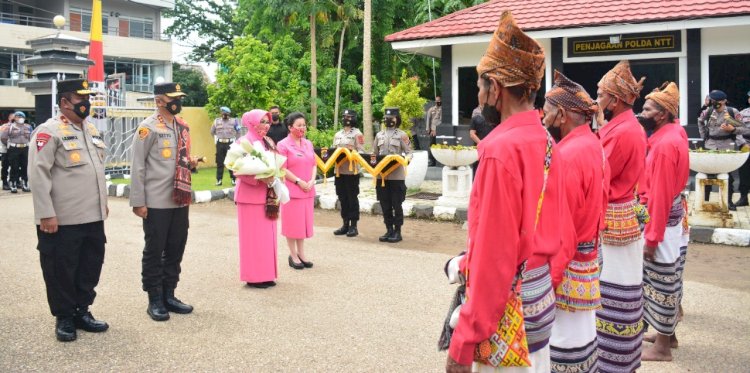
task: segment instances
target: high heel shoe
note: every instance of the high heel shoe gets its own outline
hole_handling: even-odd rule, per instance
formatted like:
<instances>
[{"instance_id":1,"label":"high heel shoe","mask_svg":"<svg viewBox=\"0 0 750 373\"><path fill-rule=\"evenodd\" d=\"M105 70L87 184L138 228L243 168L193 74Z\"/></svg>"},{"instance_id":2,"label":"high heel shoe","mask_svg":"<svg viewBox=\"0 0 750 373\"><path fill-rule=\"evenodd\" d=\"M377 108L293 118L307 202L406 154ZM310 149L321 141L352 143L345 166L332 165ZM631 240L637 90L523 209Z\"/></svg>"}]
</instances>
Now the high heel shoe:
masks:
<instances>
[{"instance_id":1,"label":"high heel shoe","mask_svg":"<svg viewBox=\"0 0 750 373\"><path fill-rule=\"evenodd\" d=\"M300 258L300 262L302 263L305 268L311 268L313 267L313 263L308 261L305 261Z\"/></svg>"},{"instance_id":2,"label":"high heel shoe","mask_svg":"<svg viewBox=\"0 0 750 373\"><path fill-rule=\"evenodd\" d=\"M300 270L305 268L305 265L302 263L295 263L292 259L291 254L288 258L289 266L295 269L296 270Z\"/></svg>"}]
</instances>

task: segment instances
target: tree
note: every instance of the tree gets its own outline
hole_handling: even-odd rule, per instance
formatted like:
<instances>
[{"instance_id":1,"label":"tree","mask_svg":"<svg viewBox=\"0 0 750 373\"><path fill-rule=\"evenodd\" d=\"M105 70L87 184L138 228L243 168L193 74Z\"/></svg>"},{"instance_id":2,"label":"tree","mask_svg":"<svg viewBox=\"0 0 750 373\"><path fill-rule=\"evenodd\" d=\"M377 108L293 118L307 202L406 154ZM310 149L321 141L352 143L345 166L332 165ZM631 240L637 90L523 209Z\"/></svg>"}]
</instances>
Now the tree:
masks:
<instances>
[{"instance_id":1,"label":"tree","mask_svg":"<svg viewBox=\"0 0 750 373\"><path fill-rule=\"evenodd\" d=\"M410 134L413 123L411 119L421 117L424 113L423 108L427 100L420 96L420 89L418 83L418 77L415 76L411 77L407 76L406 70L404 68L399 83L389 90L384 99L384 107L399 107L402 120L401 129Z\"/></svg>"},{"instance_id":2,"label":"tree","mask_svg":"<svg viewBox=\"0 0 750 373\"><path fill-rule=\"evenodd\" d=\"M190 66L184 66L177 63L172 63L173 77L172 81L178 83L182 86L182 90L189 94L182 100L184 106L204 107L208 102L207 83L205 76L200 67Z\"/></svg>"},{"instance_id":3,"label":"tree","mask_svg":"<svg viewBox=\"0 0 750 373\"><path fill-rule=\"evenodd\" d=\"M187 43L193 50L189 57L192 61L203 62L212 62L216 60L214 55L216 51L231 44L233 39L241 35L247 23L246 19L238 16L237 7L237 1L229 0L174 0L174 8L167 10L163 13L165 17L175 19L174 23L165 29L165 34ZM195 34L200 38L194 38ZM199 39L199 42L192 42Z\"/></svg>"},{"instance_id":4,"label":"tree","mask_svg":"<svg viewBox=\"0 0 750 373\"><path fill-rule=\"evenodd\" d=\"M363 58L363 126L365 141L367 145L372 144L374 137L372 123L372 97L371 52L371 41L372 43L371 32L372 0L364 0L364 35Z\"/></svg>"}]
</instances>

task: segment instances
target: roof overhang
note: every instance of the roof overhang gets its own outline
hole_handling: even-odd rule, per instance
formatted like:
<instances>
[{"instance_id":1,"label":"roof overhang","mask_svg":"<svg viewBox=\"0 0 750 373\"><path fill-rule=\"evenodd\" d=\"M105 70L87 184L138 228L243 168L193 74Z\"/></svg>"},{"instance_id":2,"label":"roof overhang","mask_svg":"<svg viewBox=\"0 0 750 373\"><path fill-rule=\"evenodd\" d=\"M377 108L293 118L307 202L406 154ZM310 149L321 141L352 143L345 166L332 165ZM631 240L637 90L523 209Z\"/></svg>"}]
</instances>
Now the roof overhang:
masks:
<instances>
[{"instance_id":1,"label":"roof overhang","mask_svg":"<svg viewBox=\"0 0 750 373\"><path fill-rule=\"evenodd\" d=\"M130 2L154 7L159 8L173 9L174 7L174 0L129 0Z\"/></svg>"},{"instance_id":2,"label":"roof overhang","mask_svg":"<svg viewBox=\"0 0 750 373\"><path fill-rule=\"evenodd\" d=\"M733 17L721 17L647 23L610 24L610 25L575 28L540 30L530 30L525 33L536 39L548 39L562 37L574 37L611 34L616 35L631 33L646 32L671 31L675 30L743 26L750 25L750 16L737 16ZM442 38L422 39L392 42L392 49L399 51L440 58L442 46L453 45L483 43L489 43L492 33L457 36Z\"/></svg>"}]
</instances>

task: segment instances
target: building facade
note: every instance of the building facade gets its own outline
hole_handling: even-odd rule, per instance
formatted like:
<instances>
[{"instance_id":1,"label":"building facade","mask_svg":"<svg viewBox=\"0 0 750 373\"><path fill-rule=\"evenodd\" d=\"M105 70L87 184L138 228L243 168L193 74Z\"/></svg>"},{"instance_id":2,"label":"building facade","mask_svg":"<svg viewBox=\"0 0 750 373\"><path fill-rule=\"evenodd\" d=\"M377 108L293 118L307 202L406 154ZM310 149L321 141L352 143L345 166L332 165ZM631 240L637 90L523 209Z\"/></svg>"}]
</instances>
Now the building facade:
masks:
<instances>
[{"instance_id":1,"label":"building facade","mask_svg":"<svg viewBox=\"0 0 750 373\"><path fill-rule=\"evenodd\" d=\"M750 1L719 2L694 0L669 0L654 2L618 0L590 3L568 0L532 0L521 2L506 0L496 0L459 11L427 23L389 35L386 39L397 50L441 58L443 124L461 127L469 122L472 110L477 106L476 65L485 51L503 10L511 10L518 24L544 47L546 58L546 74L537 104L542 105L544 92L551 87L552 69L557 69L581 84L595 98L598 80L621 59L629 59L635 78L646 77L642 97L665 81L675 81L681 90L680 120L690 137L698 137L697 120L704 98L710 90L720 89L728 93L730 104L739 108L746 108L750 83ZM643 103L642 99L636 102L635 109L638 113Z\"/></svg>"},{"instance_id":2,"label":"building facade","mask_svg":"<svg viewBox=\"0 0 750 373\"><path fill-rule=\"evenodd\" d=\"M161 12L173 6L173 2L164 0L105 0L102 5L102 26L105 76L116 74L124 77L124 89L127 93L128 105L142 95L151 93L154 82L160 77L168 81L172 79L172 42L162 34ZM0 54L0 119L5 120L8 113L16 110L31 111L34 106L34 97L18 85L26 74L34 74L21 61L31 56L32 52L26 41L57 33L52 21L54 16L63 15L67 21L62 32L81 39L89 40L92 0L0 0ZM82 55L89 54L87 48Z\"/></svg>"}]
</instances>

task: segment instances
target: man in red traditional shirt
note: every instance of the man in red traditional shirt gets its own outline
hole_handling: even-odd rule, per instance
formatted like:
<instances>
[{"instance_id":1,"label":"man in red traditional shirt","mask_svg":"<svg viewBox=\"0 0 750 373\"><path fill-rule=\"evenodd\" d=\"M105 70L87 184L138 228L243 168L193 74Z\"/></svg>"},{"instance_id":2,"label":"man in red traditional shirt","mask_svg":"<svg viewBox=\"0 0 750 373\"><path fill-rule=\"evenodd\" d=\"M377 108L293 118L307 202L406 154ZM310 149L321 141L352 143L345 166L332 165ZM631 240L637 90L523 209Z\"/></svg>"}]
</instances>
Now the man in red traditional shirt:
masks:
<instances>
[{"instance_id":1,"label":"man in red traditional shirt","mask_svg":"<svg viewBox=\"0 0 750 373\"><path fill-rule=\"evenodd\" d=\"M556 70L554 85L546 96L544 123L551 133L559 132L562 139L555 148L558 164L564 171L563 182L565 193L565 204L567 208L562 210L563 218L556 223L563 226L563 245L551 262L553 286L556 290L556 312L550 342L552 372L596 372L598 358L596 324L596 311L600 306L598 248L600 243L599 233L603 226L603 216L606 209L609 178L609 171L601 143L589 126L600 112L597 104L578 83L572 81Z\"/></svg>"},{"instance_id":2,"label":"man in red traditional shirt","mask_svg":"<svg viewBox=\"0 0 750 373\"><path fill-rule=\"evenodd\" d=\"M597 311L597 325L599 356L599 369L603 372L631 372L640 367L640 361L643 325L642 288L643 266L641 232L636 210L638 203L635 197L638 181L645 167L646 137L632 110L632 105L639 96L644 78L638 81L632 76L628 61L621 61L598 82L597 100L607 123L600 129L599 133L611 171L610 186L601 251L602 268L600 278L602 308Z\"/></svg>"},{"instance_id":3,"label":"man in red traditional shirt","mask_svg":"<svg viewBox=\"0 0 750 373\"><path fill-rule=\"evenodd\" d=\"M479 146L480 162L469 203L468 251L461 265L464 274L468 272L466 297L451 339L446 366L446 372L471 372L478 344L487 344L490 337L497 331L499 321L505 310L515 278L523 273L521 293L532 372L550 372L548 342L554 314L554 298L549 271L549 259L559 248L559 236L550 235L551 245L537 244L535 232L541 203L554 207L555 195L543 193L545 184L555 185L556 175L549 167L555 163L552 153L553 141L542 125L533 103L544 73L544 53L542 47L518 28L509 11L505 11L501 16L499 25L484 56L477 67L478 76L490 82L483 112L496 115L501 123ZM473 371L494 371L495 367L474 362ZM520 273L524 262L527 270Z\"/></svg>"},{"instance_id":4,"label":"man in red traditional shirt","mask_svg":"<svg viewBox=\"0 0 750 373\"><path fill-rule=\"evenodd\" d=\"M689 173L689 165L688 144L684 129L674 120L678 113L679 99L679 91L674 82L668 82L647 96L640 119L646 130L653 133L648 140L648 151L642 191L651 219L645 228L644 265L643 285L645 302L644 307L644 319L646 324L656 330L654 344L642 352L642 361L672 361L672 355L670 350L671 340L677 324L678 308L682 294L682 288L680 250L683 231L682 221L685 213L683 206L681 193L687 184Z\"/></svg>"}]
</instances>

